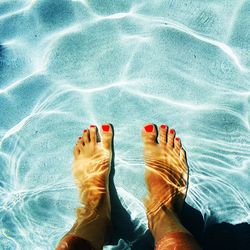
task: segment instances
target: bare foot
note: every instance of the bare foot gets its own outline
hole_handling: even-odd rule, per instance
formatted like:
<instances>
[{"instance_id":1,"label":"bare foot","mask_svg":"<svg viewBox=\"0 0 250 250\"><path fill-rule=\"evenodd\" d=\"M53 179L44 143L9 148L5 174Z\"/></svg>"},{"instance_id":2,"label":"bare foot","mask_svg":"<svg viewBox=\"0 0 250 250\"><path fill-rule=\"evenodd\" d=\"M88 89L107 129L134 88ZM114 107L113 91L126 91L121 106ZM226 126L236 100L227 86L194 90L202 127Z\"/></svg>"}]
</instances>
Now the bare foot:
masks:
<instances>
[{"instance_id":1,"label":"bare foot","mask_svg":"<svg viewBox=\"0 0 250 250\"><path fill-rule=\"evenodd\" d=\"M157 134L156 127L152 124L148 124L143 127L142 134L144 145L144 155L146 167L145 177L148 188L148 196L144 203L147 211L148 224L155 241L155 249L195 249L199 250L201 249L192 235L181 223L180 216L187 190L188 169L186 155L179 138L175 137L175 133L174 129L168 129L166 125L161 125L159 129L159 144L157 141Z\"/></svg>"},{"instance_id":2,"label":"bare foot","mask_svg":"<svg viewBox=\"0 0 250 250\"><path fill-rule=\"evenodd\" d=\"M179 138L175 137L175 133L174 129L168 129L166 125L161 125L159 128L159 144L157 141L157 132L155 126L152 124L146 124L142 131L142 136L144 144L144 157L146 166L145 177L149 193L145 203L148 215L152 213L154 214L163 208L174 212L179 216L181 212L187 189L187 185L188 169L185 151L181 146L181 142Z\"/></svg>"},{"instance_id":3,"label":"bare foot","mask_svg":"<svg viewBox=\"0 0 250 250\"><path fill-rule=\"evenodd\" d=\"M84 130L82 138L80 137L74 149L74 161L72 167L72 171L76 184L79 189L81 202L85 205L85 208L91 211L103 216L110 220L110 211L109 180L109 175L111 166L112 154L112 144L113 134L112 127L108 124L103 124L101 130L101 140L96 126L91 125L89 129Z\"/></svg>"},{"instance_id":4,"label":"bare foot","mask_svg":"<svg viewBox=\"0 0 250 250\"><path fill-rule=\"evenodd\" d=\"M76 183L79 189L80 199L84 206L77 209L77 218L75 223L70 230L61 240L57 248L56 249L70 249L74 244L85 246L85 239L94 249L99 250L103 249L103 245L107 242L109 236L112 229L111 220L111 214L109 188L109 176L112 159L112 146L113 132L110 124L103 124L101 131L102 136L101 141L96 126L91 125L89 129L84 130L82 138L80 136L74 149L74 160L72 166L72 172Z\"/></svg>"}]
</instances>

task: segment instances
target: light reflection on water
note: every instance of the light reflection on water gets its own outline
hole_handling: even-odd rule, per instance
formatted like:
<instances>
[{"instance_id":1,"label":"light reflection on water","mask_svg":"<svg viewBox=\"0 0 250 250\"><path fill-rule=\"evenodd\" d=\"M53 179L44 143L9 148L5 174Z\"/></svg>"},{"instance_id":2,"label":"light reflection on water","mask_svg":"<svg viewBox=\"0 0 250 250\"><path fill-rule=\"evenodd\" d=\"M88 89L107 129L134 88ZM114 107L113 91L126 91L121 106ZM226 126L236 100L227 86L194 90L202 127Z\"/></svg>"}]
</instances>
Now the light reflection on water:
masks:
<instances>
[{"instance_id":1,"label":"light reflection on water","mask_svg":"<svg viewBox=\"0 0 250 250\"><path fill-rule=\"evenodd\" d=\"M77 194L70 171L73 146L82 129L91 124L113 123L115 130L116 173L115 180L122 202L131 214L136 230L145 231L147 222L140 198L145 194L143 174L144 170L140 130L144 123L151 122L157 124L166 123L175 128L187 151L190 170L190 183L186 202L201 212L207 224L222 221L233 223L249 222L249 170L250 165L249 106L250 94L249 19L247 14L250 4L246 1L163 1L121 1L60 1L3 1L0 5L0 140L0 170L0 242L7 249L53 249L58 240L71 226L74 221L74 208L78 206ZM120 240L120 249L128 247L127 243Z\"/></svg>"}]
</instances>

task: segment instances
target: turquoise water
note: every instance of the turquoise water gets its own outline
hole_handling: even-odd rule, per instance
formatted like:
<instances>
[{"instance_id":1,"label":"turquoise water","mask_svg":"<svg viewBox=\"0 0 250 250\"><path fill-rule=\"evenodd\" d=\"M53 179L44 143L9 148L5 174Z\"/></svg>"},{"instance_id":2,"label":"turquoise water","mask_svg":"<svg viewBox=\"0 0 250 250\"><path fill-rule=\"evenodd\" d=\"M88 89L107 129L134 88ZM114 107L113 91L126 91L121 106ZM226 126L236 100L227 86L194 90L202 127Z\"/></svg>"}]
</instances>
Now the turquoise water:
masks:
<instances>
[{"instance_id":1,"label":"turquoise water","mask_svg":"<svg viewBox=\"0 0 250 250\"><path fill-rule=\"evenodd\" d=\"M250 1L228 0L197 1L192 0L144 1L65 0L55 1L25 1L5 0L0 3L0 191L0 249L53 249L61 237L74 223L74 208L79 206L77 193L70 170L73 147L82 130L92 124L113 123L115 130L115 183L122 203L131 215L135 231L142 235L148 227L141 199L146 192L143 176L144 169L140 131L144 124L150 122L157 124L165 123L175 128L182 141L187 152L190 171L190 180L186 203L201 212L207 225L222 221L232 223L250 222L250 190L249 186L250 164L250 34ZM129 249L136 239L128 241L120 240L116 249Z\"/></svg>"}]
</instances>

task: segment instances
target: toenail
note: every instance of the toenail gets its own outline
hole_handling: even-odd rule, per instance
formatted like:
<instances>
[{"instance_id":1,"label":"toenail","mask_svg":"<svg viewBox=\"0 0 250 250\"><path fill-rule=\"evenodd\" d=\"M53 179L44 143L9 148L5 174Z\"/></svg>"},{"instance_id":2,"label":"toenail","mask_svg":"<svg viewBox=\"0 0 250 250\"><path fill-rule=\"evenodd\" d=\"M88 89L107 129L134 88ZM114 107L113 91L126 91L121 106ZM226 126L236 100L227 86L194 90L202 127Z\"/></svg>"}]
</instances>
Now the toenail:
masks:
<instances>
[{"instance_id":1,"label":"toenail","mask_svg":"<svg viewBox=\"0 0 250 250\"><path fill-rule=\"evenodd\" d=\"M90 128L94 128L96 126L94 125L90 125Z\"/></svg>"},{"instance_id":2,"label":"toenail","mask_svg":"<svg viewBox=\"0 0 250 250\"><path fill-rule=\"evenodd\" d=\"M176 137L176 141L180 141L180 138Z\"/></svg>"},{"instance_id":3,"label":"toenail","mask_svg":"<svg viewBox=\"0 0 250 250\"><path fill-rule=\"evenodd\" d=\"M164 125L159 126L163 129L167 129L165 128L168 126Z\"/></svg>"},{"instance_id":4,"label":"toenail","mask_svg":"<svg viewBox=\"0 0 250 250\"><path fill-rule=\"evenodd\" d=\"M144 127L147 133L148 132L152 132L153 130L153 125L148 125Z\"/></svg>"},{"instance_id":5,"label":"toenail","mask_svg":"<svg viewBox=\"0 0 250 250\"><path fill-rule=\"evenodd\" d=\"M86 130L85 128L84 133L87 132L87 128Z\"/></svg>"},{"instance_id":6,"label":"toenail","mask_svg":"<svg viewBox=\"0 0 250 250\"><path fill-rule=\"evenodd\" d=\"M108 132L109 130L109 125L102 125L102 127L103 131Z\"/></svg>"},{"instance_id":7,"label":"toenail","mask_svg":"<svg viewBox=\"0 0 250 250\"><path fill-rule=\"evenodd\" d=\"M174 132L174 129L171 129L170 132L170 134L174 134L175 130Z\"/></svg>"}]
</instances>

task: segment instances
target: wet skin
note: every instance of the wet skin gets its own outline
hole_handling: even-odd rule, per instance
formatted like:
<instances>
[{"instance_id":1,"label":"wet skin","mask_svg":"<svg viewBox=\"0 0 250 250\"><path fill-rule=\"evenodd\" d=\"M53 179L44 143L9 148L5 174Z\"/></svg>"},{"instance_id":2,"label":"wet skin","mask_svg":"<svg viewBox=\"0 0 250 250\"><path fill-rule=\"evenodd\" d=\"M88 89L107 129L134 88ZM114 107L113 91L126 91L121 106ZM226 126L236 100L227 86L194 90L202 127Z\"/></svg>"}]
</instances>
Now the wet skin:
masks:
<instances>
[{"instance_id":1,"label":"wet skin","mask_svg":"<svg viewBox=\"0 0 250 250\"><path fill-rule=\"evenodd\" d=\"M180 223L178 217L181 211L186 193L188 170L185 150L182 148L180 139L176 137L174 129L168 129L167 125L162 125L158 128L159 132L159 138L157 143L157 128L152 124L146 124L141 132L143 141L144 151L144 159L146 167L145 172L145 179L148 189L148 195L144 201L150 229L156 241L158 241L168 232L177 231L188 232ZM100 129L101 135L99 134L98 129L95 125L91 125L89 129L85 129L82 136L78 140L74 149L74 160L72 166L72 173L79 191L81 203L85 205L77 210L77 221L67 235L75 235L87 240L93 245L95 249L102 249L106 238L109 233L112 226L111 219L111 212L109 190L109 176L112 159L112 147L113 133L111 124L103 124ZM65 249L67 242L62 240L58 249Z\"/></svg>"}]
</instances>

